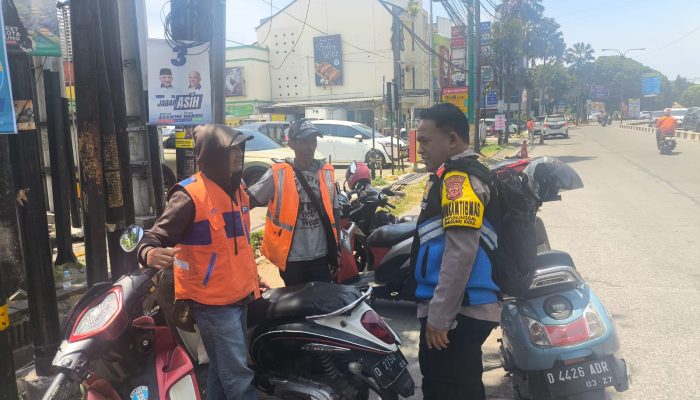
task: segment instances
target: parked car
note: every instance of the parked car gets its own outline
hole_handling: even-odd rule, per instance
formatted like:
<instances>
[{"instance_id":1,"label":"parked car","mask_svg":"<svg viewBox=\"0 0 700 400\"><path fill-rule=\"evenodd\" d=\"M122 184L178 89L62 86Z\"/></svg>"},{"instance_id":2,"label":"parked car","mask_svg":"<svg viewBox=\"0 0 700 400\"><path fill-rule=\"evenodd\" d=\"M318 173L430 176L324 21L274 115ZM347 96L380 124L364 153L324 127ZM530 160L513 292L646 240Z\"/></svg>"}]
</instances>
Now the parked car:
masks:
<instances>
[{"instance_id":1,"label":"parked car","mask_svg":"<svg viewBox=\"0 0 700 400\"><path fill-rule=\"evenodd\" d=\"M689 110L684 119L684 130L695 130L696 132L700 132L700 107L693 107L688 109Z\"/></svg>"},{"instance_id":2,"label":"parked car","mask_svg":"<svg viewBox=\"0 0 700 400\"><path fill-rule=\"evenodd\" d=\"M236 129L244 133L253 135L254 138L246 143L246 150L244 160L243 179L246 185L251 185L258 181L263 174L269 169L274 162L273 159L283 159L288 157L293 158L294 154L293 150L283 146L273 140L258 130L254 130L236 127ZM165 164L163 165L164 185L168 189L176 183L176 153L174 135L172 135L172 139L164 140L164 156ZM325 158L317 151L315 157L319 159Z\"/></svg>"},{"instance_id":3,"label":"parked car","mask_svg":"<svg viewBox=\"0 0 700 400\"><path fill-rule=\"evenodd\" d=\"M487 127L487 136L496 135L495 126L495 119L493 118L485 118L481 120L484 121ZM514 134L520 131L520 126L516 123L509 123L508 126L509 132L510 134Z\"/></svg>"},{"instance_id":4,"label":"parked car","mask_svg":"<svg viewBox=\"0 0 700 400\"><path fill-rule=\"evenodd\" d=\"M641 111L639 114L639 119L651 119L651 111Z\"/></svg>"},{"instance_id":5,"label":"parked car","mask_svg":"<svg viewBox=\"0 0 700 400\"><path fill-rule=\"evenodd\" d=\"M545 119L543 125L543 131L545 138L556 136L562 136L566 138L570 137L569 136L568 131L568 123L563 115L559 114L552 115L548 115Z\"/></svg>"},{"instance_id":6,"label":"parked car","mask_svg":"<svg viewBox=\"0 0 700 400\"><path fill-rule=\"evenodd\" d=\"M280 144L285 144L286 140L285 133L290 124L286 122L279 122L274 121L270 122L259 122L242 124L236 128L257 130L263 133L274 140Z\"/></svg>"},{"instance_id":7,"label":"parked car","mask_svg":"<svg viewBox=\"0 0 700 400\"><path fill-rule=\"evenodd\" d=\"M663 110L656 110L658 111L653 111L651 112L651 116L649 124L649 127L655 127L656 122L659 117L663 116L664 112Z\"/></svg>"},{"instance_id":8,"label":"parked car","mask_svg":"<svg viewBox=\"0 0 700 400\"><path fill-rule=\"evenodd\" d=\"M688 108L672 108L671 111L671 116L675 118L677 121L678 125L678 129L685 129L684 119L689 110Z\"/></svg>"},{"instance_id":9,"label":"parked car","mask_svg":"<svg viewBox=\"0 0 700 400\"><path fill-rule=\"evenodd\" d=\"M391 151L391 138L375 130L375 149L372 148L372 128L360 123L340 120L316 120L312 123L324 134L323 138L319 138L317 150L326 157L330 156L333 164L348 164L355 160L363 160L368 163L372 162L383 165L397 159L399 155L398 139L394 138L394 145L393 158L389 155ZM405 141L401 143L403 148L406 144Z\"/></svg>"},{"instance_id":10,"label":"parked car","mask_svg":"<svg viewBox=\"0 0 700 400\"><path fill-rule=\"evenodd\" d=\"M546 116L538 116L534 118L534 125L533 134L541 134L543 130L544 124L544 122L546 118Z\"/></svg>"}]
</instances>

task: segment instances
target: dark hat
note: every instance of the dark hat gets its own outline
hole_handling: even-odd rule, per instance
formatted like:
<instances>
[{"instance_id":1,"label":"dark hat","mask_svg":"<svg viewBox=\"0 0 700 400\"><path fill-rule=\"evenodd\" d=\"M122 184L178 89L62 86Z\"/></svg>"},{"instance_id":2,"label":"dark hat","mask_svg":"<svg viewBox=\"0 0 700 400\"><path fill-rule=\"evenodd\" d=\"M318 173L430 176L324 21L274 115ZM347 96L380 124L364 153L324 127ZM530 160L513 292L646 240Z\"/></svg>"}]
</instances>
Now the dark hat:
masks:
<instances>
[{"instance_id":1,"label":"dark hat","mask_svg":"<svg viewBox=\"0 0 700 400\"><path fill-rule=\"evenodd\" d=\"M170 68L161 68L160 71L159 75L171 75L172 77L172 72Z\"/></svg>"},{"instance_id":2,"label":"dark hat","mask_svg":"<svg viewBox=\"0 0 700 400\"><path fill-rule=\"evenodd\" d=\"M302 119L292 122L290 126L288 135L290 139L297 139L306 138L312 136L323 137L322 132L317 128L307 119Z\"/></svg>"}]
</instances>

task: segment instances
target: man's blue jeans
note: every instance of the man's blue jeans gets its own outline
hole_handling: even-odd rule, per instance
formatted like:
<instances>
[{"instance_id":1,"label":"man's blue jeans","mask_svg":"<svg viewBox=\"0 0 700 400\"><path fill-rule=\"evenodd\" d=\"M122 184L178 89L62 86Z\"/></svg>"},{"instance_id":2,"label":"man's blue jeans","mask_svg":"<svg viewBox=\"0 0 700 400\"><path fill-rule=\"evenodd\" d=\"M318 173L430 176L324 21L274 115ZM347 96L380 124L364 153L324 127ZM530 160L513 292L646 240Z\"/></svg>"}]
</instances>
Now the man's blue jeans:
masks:
<instances>
[{"instance_id":1,"label":"man's blue jeans","mask_svg":"<svg viewBox=\"0 0 700 400\"><path fill-rule=\"evenodd\" d=\"M255 388L252 383L254 374L248 366L246 335L247 326L246 322L247 306L209 306L193 302L191 309L201 334L203 344L210 360L208 373L207 400L253 400L257 398Z\"/></svg>"}]
</instances>

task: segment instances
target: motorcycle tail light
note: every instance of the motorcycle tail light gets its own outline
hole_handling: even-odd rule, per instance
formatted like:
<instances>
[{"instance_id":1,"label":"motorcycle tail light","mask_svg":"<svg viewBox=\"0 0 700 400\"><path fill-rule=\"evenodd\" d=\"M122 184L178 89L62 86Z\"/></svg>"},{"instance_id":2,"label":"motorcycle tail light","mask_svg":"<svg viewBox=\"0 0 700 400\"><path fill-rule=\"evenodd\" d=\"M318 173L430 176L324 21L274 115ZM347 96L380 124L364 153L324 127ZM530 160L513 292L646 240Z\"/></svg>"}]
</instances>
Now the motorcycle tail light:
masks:
<instances>
[{"instance_id":1,"label":"motorcycle tail light","mask_svg":"<svg viewBox=\"0 0 700 400\"><path fill-rule=\"evenodd\" d=\"M361 324L369 333L388 344L394 344L396 340L392 332L386 324L376 312L372 310L368 310L361 316Z\"/></svg>"},{"instance_id":2,"label":"motorcycle tail light","mask_svg":"<svg viewBox=\"0 0 700 400\"><path fill-rule=\"evenodd\" d=\"M586 308L584 312L584 316L588 332L589 339L594 339L600 337L604 335L606 331L606 327L597 311L589 304Z\"/></svg>"},{"instance_id":3,"label":"motorcycle tail light","mask_svg":"<svg viewBox=\"0 0 700 400\"><path fill-rule=\"evenodd\" d=\"M564 346L571 345L583 342L589 339L588 333L585 321L582 317L566 325L546 325L547 335L553 347L554 346Z\"/></svg>"},{"instance_id":4,"label":"motorcycle tail light","mask_svg":"<svg viewBox=\"0 0 700 400\"><path fill-rule=\"evenodd\" d=\"M529 318L525 316L522 316L523 321L529 332L530 338L535 345L542 346L551 346L551 344L545 326L541 323L535 320Z\"/></svg>"},{"instance_id":5,"label":"motorcycle tail light","mask_svg":"<svg viewBox=\"0 0 700 400\"><path fill-rule=\"evenodd\" d=\"M126 324L126 317L122 312L122 292L120 286L115 286L103 295L92 302L80 315L77 319L69 339L70 342L79 341L106 331L113 325L117 319L121 316L121 326Z\"/></svg>"}]
</instances>

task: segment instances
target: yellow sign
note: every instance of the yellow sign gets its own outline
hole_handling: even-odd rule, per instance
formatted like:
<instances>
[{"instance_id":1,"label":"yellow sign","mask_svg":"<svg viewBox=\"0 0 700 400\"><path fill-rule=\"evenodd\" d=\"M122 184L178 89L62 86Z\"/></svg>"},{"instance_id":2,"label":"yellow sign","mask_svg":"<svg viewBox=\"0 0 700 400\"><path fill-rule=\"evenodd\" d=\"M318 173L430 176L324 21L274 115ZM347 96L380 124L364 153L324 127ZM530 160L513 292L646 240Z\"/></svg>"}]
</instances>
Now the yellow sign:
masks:
<instances>
[{"instance_id":1,"label":"yellow sign","mask_svg":"<svg viewBox=\"0 0 700 400\"><path fill-rule=\"evenodd\" d=\"M286 120L286 116L283 114L271 114L271 121L281 122L285 122Z\"/></svg>"},{"instance_id":2,"label":"yellow sign","mask_svg":"<svg viewBox=\"0 0 700 400\"><path fill-rule=\"evenodd\" d=\"M453 104L459 108L463 112L467 114L468 110L469 90L468 87L456 87L452 88L442 88L441 93L440 101L449 103Z\"/></svg>"},{"instance_id":3,"label":"yellow sign","mask_svg":"<svg viewBox=\"0 0 700 400\"><path fill-rule=\"evenodd\" d=\"M3 304L5 305L0 306L0 331L2 331L10 327L8 304Z\"/></svg>"},{"instance_id":4,"label":"yellow sign","mask_svg":"<svg viewBox=\"0 0 700 400\"><path fill-rule=\"evenodd\" d=\"M185 131L175 132L176 144L176 148L187 149L194 149L194 139Z\"/></svg>"}]
</instances>

